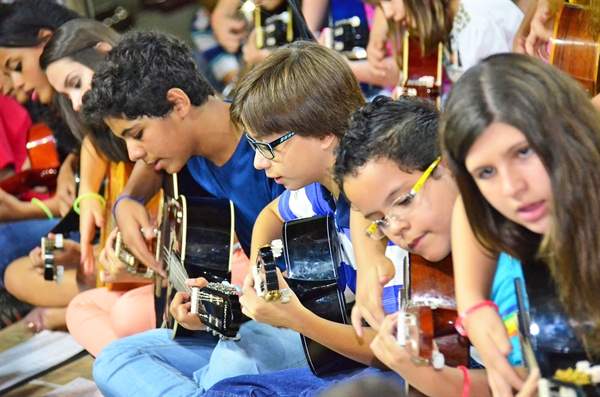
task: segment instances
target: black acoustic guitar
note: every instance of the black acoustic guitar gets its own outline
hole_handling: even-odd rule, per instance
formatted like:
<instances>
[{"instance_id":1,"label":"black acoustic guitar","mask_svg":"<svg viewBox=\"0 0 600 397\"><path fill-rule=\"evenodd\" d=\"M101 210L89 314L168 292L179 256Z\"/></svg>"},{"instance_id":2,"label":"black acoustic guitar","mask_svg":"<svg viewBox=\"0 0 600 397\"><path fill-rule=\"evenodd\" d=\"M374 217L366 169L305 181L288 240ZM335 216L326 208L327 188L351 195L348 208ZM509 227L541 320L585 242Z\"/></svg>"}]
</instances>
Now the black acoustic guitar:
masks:
<instances>
[{"instance_id":1,"label":"black acoustic guitar","mask_svg":"<svg viewBox=\"0 0 600 397\"><path fill-rule=\"evenodd\" d=\"M524 363L528 369L536 367L540 369L541 377L547 380L541 384L548 386L546 393L539 395L556 396L570 395L579 397L590 396L600 396L600 384L581 386L568 382L557 380L555 376L557 370L575 369L578 362L593 360L586 351L582 342L581 335L585 334L585 326L565 314L560 303L556 287L547 266L542 263L536 262L523 264L524 286L520 279L515 279L515 284L519 308L518 321ZM564 389L568 389L570 394L566 394ZM529 309L527 310L527 300Z\"/></svg>"},{"instance_id":2,"label":"black acoustic guitar","mask_svg":"<svg viewBox=\"0 0 600 397\"><path fill-rule=\"evenodd\" d=\"M348 315L350 307L346 303L343 292L338 287L338 267L340 263L340 247L332 215L295 220L285 223L283 229L285 258L288 276L287 281L290 287L296 294L303 305L312 312L321 317L334 322L348 324ZM344 356L343 356L305 336L301 335L303 346L308 363L313 373L317 376L323 376L365 366Z\"/></svg>"},{"instance_id":3,"label":"black acoustic guitar","mask_svg":"<svg viewBox=\"0 0 600 397\"><path fill-rule=\"evenodd\" d=\"M181 195L176 199L167 198L164 211L162 233L162 259L168 273L170 285L178 291L192 293L192 307L208 330L222 338L229 339L238 338L238 331L242 320L241 309L236 289L227 283L231 280L231 261L234 242L234 214L232 201L212 198L188 197ZM185 284L185 279L203 277L209 281L209 286L196 291ZM173 323L174 335L187 334ZM167 291L167 296L171 296L171 291Z\"/></svg>"}]
</instances>

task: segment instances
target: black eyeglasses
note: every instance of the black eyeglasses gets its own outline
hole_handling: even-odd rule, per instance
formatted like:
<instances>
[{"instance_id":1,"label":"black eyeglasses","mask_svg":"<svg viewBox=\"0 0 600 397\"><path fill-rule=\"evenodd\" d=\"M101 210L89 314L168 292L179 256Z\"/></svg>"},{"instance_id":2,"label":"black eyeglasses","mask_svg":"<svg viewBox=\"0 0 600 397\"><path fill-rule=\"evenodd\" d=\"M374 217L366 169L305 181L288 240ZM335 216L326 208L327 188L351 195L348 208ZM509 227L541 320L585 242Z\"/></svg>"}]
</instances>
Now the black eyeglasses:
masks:
<instances>
[{"instance_id":1,"label":"black eyeglasses","mask_svg":"<svg viewBox=\"0 0 600 397\"><path fill-rule=\"evenodd\" d=\"M295 135L296 133L292 131L284 135L277 139L270 142L258 142L253 138L246 134L246 137L250 145L254 150L259 152L261 155L270 160L274 159L275 155L274 148L280 144L286 141Z\"/></svg>"}]
</instances>

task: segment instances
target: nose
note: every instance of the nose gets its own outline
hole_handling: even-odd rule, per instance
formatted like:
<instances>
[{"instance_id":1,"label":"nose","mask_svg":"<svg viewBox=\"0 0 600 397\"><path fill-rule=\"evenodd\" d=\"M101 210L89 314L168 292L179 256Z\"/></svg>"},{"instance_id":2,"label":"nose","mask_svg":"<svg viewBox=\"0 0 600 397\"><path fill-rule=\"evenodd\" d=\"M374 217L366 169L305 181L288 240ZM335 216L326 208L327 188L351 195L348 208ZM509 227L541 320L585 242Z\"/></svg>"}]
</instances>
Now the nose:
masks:
<instances>
[{"instance_id":1,"label":"nose","mask_svg":"<svg viewBox=\"0 0 600 397\"><path fill-rule=\"evenodd\" d=\"M25 82L21 75L21 73L16 72L12 72L10 76L11 79L13 83L13 88L16 90L22 89L24 85Z\"/></svg>"},{"instance_id":2,"label":"nose","mask_svg":"<svg viewBox=\"0 0 600 397\"><path fill-rule=\"evenodd\" d=\"M257 151L255 151L254 162L253 161L254 166L257 170L268 169L270 166L271 162L267 159L261 154Z\"/></svg>"},{"instance_id":3,"label":"nose","mask_svg":"<svg viewBox=\"0 0 600 397\"><path fill-rule=\"evenodd\" d=\"M82 103L82 99L81 95L75 95L71 97L72 105L75 112L79 112L80 108L81 110Z\"/></svg>"},{"instance_id":4,"label":"nose","mask_svg":"<svg viewBox=\"0 0 600 397\"><path fill-rule=\"evenodd\" d=\"M403 238L403 236L410 228L410 222L403 218L397 219L388 218L389 226L385 232L388 237L393 236L397 236Z\"/></svg>"},{"instance_id":5,"label":"nose","mask_svg":"<svg viewBox=\"0 0 600 397\"><path fill-rule=\"evenodd\" d=\"M503 193L508 197L514 197L518 195L525 187L525 183L522 177L518 171L514 170L506 169L501 172L502 184Z\"/></svg>"},{"instance_id":6,"label":"nose","mask_svg":"<svg viewBox=\"0 0 600 397\"><path fill-rule=\"evenodd\" d=\"M387 20L393 19L394 15L394 10L391 1L382 1L380 4L382 9L385 16Z\"/></svg>"},{"instance_id":7,"label":"nose","mask_svg":"<svg viewBox=\"0 0 600 397\"><path fill-rule=\"evenodd\" d=\"M146 153L144 149L134 143L130 140L126 140L126 144L130 160L133 162L144 159L146 157Z\"/></svg>"}]
</instances>

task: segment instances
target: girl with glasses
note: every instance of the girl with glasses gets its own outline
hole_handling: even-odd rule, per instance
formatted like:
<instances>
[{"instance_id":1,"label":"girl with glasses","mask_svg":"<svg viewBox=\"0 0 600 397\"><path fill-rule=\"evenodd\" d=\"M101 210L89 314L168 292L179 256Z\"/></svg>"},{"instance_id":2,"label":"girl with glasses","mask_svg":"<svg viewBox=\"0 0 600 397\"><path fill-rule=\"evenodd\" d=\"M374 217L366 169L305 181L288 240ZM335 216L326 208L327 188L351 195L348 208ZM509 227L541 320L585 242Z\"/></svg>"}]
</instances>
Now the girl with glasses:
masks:
<instances>
[{"instance_id":1,"label":"girl with glasses","mask_svg":"<svg viewBox=\"0 0 600 397\"><path fill-rule=\"evenodd\" d=\"M586 322L591 328L579 335L587 341L587 350L591 357L600 353L600 310L597 302L600 277L600 227L598 223L600 184L597 171L600 167L600 116L590 103L588 96L570 77L534 58L515 54L492 56L467 72L453 88L442 117L441 128L446 158L456 178L462 197L457 201L454 213L452 235L457 297L459 313L488 299L487 288L494 272L497 257L505 252L525 264L535 260L543 262L551 271L564 311L580 323ZM511 350L501 319L491 307L481 307L468 315L463 323L471 341L480 353L488 369L490 384L495 395L508 395L523 387L523 382L504 358Z\"/></svg>"},{"instance_id":2,"label":"girl with glasses","mask_svg":"<svg viewBox=\"0 0 600 397\"><path fill-rule=\"evenodd\" d=\"M451 220L454 203L458 195L458 187L446 163L440 159L440 139L438 131L439 112L429 101L403 96L396 101L381 96L352 115L349 128L339 146L334 171L337 180L356 212L371 224L364 232L363 238L386 238L403 248L430 261L429 266L442 268L444 259L449 256L451 249ZM394 269L380 269L369 264L358 267L357 288L357 301L353 310L353 321L357 330L363 332L360 317L378 320L378 335L370 346L381 361L426 395L436 396L440 395L457 396L466 394L481 396L490 395L485 371L478 369L454 368L447 365L438 371L430 366L419 366L413 363L407 349L398 345L396 335L398 317L396 313L384 316L381 305L381 287L380 274ZM516 301L510 271L515 265L504 256L499 263L499 271L494 280L493 299L508 318L515 314ZM511 358L512 365L521 365L520 353L517 349ZM359 236L355 233L352 241L356 243ZM512 339L518 347L518 338Z\"/></svg>"}]
</instances>

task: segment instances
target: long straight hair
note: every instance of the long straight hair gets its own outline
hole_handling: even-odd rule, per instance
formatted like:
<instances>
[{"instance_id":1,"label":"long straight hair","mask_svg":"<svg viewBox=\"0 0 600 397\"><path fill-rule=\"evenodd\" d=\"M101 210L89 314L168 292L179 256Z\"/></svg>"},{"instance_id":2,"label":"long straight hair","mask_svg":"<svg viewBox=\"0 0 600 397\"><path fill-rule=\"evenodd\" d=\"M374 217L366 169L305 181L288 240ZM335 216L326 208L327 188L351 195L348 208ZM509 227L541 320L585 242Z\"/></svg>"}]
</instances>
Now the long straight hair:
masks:
<instances>
[{"instance_id":1,"label":"long straight hair","mask_svg":"<svg viewBox=\"0 0 600 397\"><path fill-rule=\"evenodd\" d=\"M493 253L506 252L524 262L539 259L548 265L556 282L561 300L569 313L580 320L591 320L596 328L590 335L590 345L600 353L600 307L597 302L600 282L600 187L600 113L591 106L589 97L575 81L559 70L531 57L514 54L503 54L489 57L478 65L468 70L454 86L442 115L441 126L445 156L457 180L471 226L480 243ZM504 217L490 205L481 193L465 166L465 160L470 148L483 132L493 123L508 124L521 132L540 158L551 180L553 200L550 225L544 236L536 234Z\"/></svg>"},{"instance_id":2,"label":"long straight hair","mask_svg":"<svg viewBox=\"0 0 600 397\"><path fill-rule=\"evenodd\" d=\"M90 19L80 18L67 22L55 30L45 46L40 58L40 66L45 71L51 63L68 58L85 66L94 71L105 58L107 54L95 48L100 43L106 43L112 47L116 45L120 34L98 21ZM109 131L105 133L89 134L96 149L113 162L129 161L126 146L124 141L113 136ZM56 94L61 113L75 136L81 141L88 133L88 129L81 123L77 114L74 110L71 103L64 95ZM104 126L97 126L93 128L108 128Z\"/></svg>"}]
</instances>

